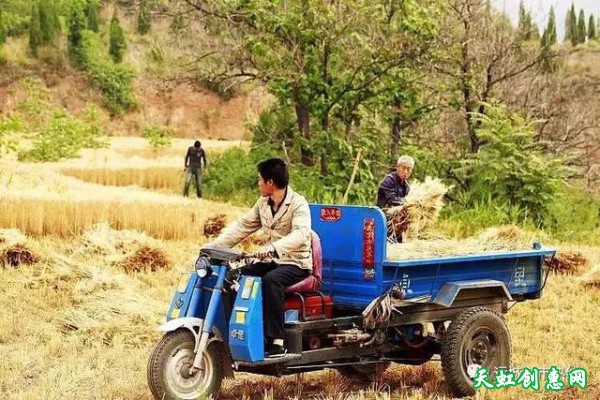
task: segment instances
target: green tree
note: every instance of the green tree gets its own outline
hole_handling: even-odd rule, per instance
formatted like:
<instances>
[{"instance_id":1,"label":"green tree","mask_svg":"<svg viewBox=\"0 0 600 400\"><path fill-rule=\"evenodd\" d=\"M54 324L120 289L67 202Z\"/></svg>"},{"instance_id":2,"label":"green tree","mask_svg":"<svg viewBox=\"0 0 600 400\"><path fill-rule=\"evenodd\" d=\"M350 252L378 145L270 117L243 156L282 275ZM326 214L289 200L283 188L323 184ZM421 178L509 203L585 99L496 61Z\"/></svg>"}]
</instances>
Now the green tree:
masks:
<instances>
[{"instance_id":1,"label":"green tree","mask_svg":"<svg viewBox=\"0 0 600 400\"><path fill-rule=\"evenodd\" d=\"M557 40L556 26L555 19L555 12L553 6L552 6L549 13L548 23L543 35L542 40L542 46L551 46L555 44Z\"/></svg>"},{"instance_id":2,"label":"green tree","mask_svg":"<svg viewBox=\"0 0 600 400\"><path fill-rule=\"evenodd\" d=\"M588 39L590 40L594 40L597 38L596 25L596 20L593 15L592 13L589 18L588 27Z\"/></svg>"},{"instance_id":3,"label":"green tree","mask_svg":"<svg viewBox=\"0 0 600 400\"><path fill-rule=\"evenodd\" d=\"M6 29L4 23L3 14L1 9L0 11L0 44L2 44L6 42Z\"/></svg>"},{"instance_id":4,"label":"green tree","mask_svg":"<svg viewBox=\"0 0 600 400\"><path fill-rule=\"evenodd\" d=\"M537 27L533 24L531 14L527 12L524 5L523 0L520 1L519 8L519 14L518 29L521 36L524 40L528 40L539 39L539 31Z\"/></svg>"},{"instance_id":5,"label":"green tree","mask_svg":"<svg viewBox=\"0 0 600 400\"><path fill-rule=\"evenodd\" d=\"M505 204L510 207L517 207L525 212L519 219L532 218L536 224L543 224L549 206L554 200L555 194L565 180L567 171L564 166L564 161L545 155L542 144L535 140L535 126L517 114L512 114L502 105L488 105L488 114L475 116L482 121L477 134L484 140L479 152L462 161L463 167L461 171L471 182L469 189L471 201L477 201L489 196L499 204Z\"/></svg>"},{"instance_id":6,"label":"green tree","mask_svg":"<svg viewBox=\"0 0 600 400\"><path fill-rule=\"evenodd\" d=\"M59 32L61 28L57 10L55 4L51 2L45 2L43 1L39 3L39 15L42 34L42 42L45 44L51 43Z\"/></svg>"},{"instance_id":7,"label":"green tree","mask_svg":"<svg viewBox=\"0 0 600 400\"><path fill-rule=\"evenodd\" d=\"M380 157L389 157L374 143L390 136L390 130L375 132L370 123L374 112L389 115L394 92L401 92L414 80L416 61L429 59L435 35L435 18L442 2L437 0L392 2L382 0L337 2L294 0L283 2L228 2L209 0L196 10L206 24L219 33L219 43L198 43L198 57L205 60L196 67L202 79L219 89L228 88L252 79L264 83L281 108L291 111L293 136L285 137L287 150L292 158L309 167L318 163L322 176L346 177L358 147L365 146L361 159L367 163ZM404 104L405 108L412 113L413 104ZM361 171L370 171L372 167L366 167Z\"/></svg>"},{"instance_id":8,"label":"green tree","mask_svg":"<svg viewBox=\"0 0 600 400\"><path fill-rule=\"evenodd\" d=\"M82 32L86 27L86 22L85 13L83 7L84 6L80 1L74 0L71 4L69 14L69 32L68 36L69 52L70 57L74 65L81 67L86 63L85 56Z\"/></svg>"},{"instance_id":9,"label":"green tree","mask_svg":"<svg viewBox=\"0 0 600 400\"><path fill-rule=\"evenodd\" d=\"M118 17L118 10L116 6L111 20L110 27L110 34L109 53L111 57L115 63L119 63L122 61L124 53L126 49L126 45L125 36Z\"/></svg>"},{"instance_id":10,"label":"green tree","mask_svg":"<svg viewBox=\"0 0 600 400\"><path fill-rule=\"evenodd\" d=\"M582 8L580 11L578 20L577 25L577 44L585 43L586 41L587 35L586 22L585 18L584 11Z\"/></svg>"},{"instance_id":11,"label":"green tree","mask_svg":"<svg viewBox=\"0 0 600 400\"><path fill-rule=\"evenodd\" d=\"M573 2L571 7L568 11L566 16L565 29L565 41L569 41L573 46L577 45L577 19Z\"/></svg>"},{"instance_id":12,"label":"green tree","mask_svg":"<svg viewBox=\"0 0 600 400\"><path fill-rule=\"evenodd\" d=\"M42 32L40 22L40 13L38 3L34 1L32 8L30 17L29 40L29 46L31 54L36 58L38 54L38 48L42 43Z\"/></svg>"},{"instance_id":13,"label":"green tree","mask_svg":"<svg viewBox=\"0 0 600 400\"><path fill-rule=\"evenodd\" d=\"M144 35L150 31L151 27L150 4L150 0L140 0L137 21L137 30L139 34Z\"/></svg>"},{"instance_id":14,"label":"green tree","mask_svg":"<svg viewBox=\"0 0 600 400\"><path fill-rule=\"evenodd\" d=\"M87 17L87 28L95 32L99 32L99 22L98 7L97 0L88 0L86 11Z\"/></svg>"}]
</instances>

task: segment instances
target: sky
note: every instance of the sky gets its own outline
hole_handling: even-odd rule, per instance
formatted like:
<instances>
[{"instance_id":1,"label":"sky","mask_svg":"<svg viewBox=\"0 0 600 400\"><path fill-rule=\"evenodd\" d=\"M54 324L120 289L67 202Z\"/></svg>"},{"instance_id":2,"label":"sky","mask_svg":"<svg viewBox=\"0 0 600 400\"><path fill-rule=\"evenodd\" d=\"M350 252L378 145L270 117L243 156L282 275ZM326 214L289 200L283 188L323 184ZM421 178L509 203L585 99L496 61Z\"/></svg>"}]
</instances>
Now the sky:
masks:
<instances>
[{"instance_id":1,"label":"sky","mask_svg":"<svg viewBox=\"0 0 600 400\"><path fill-rule=\"evenodd\" d=\"M560 41L564 36L565 16L572 3L575 5L576 13L579 17L579 10L583 8L587 23L590 13L594 14L595 18L600 17L600 0L523 0L526 9L531 13L533 21L537 24L541 35L547 23L548 14L551 6L554 6L556 18L557 33ZM507 14L516 25L518 20L518 13L520 0L492 0L492 3L500 10Z\"/></svg>"}]
</instances>

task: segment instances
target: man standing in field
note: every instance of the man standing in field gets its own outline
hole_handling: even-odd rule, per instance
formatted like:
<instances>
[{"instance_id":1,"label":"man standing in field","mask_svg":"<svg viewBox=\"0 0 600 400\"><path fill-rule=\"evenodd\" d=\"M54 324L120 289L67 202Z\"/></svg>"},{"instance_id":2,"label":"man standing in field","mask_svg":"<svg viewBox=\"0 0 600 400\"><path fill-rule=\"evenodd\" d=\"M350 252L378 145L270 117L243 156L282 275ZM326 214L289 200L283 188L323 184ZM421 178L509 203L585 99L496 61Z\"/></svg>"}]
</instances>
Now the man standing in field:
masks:
<instances>
[{"instance_id":1,"label":"man standing in field","mask_svg":"<svg viewBox=\"0 0 600 400\"><path fill-rule=\"evenodd\" d=\"M198 199L202 197L201 180L201 175L202 161L206 169L207 164L205 152L201 147L201 142L197 140L194 144L194 146L189 147L185 159L185 170L186 174L185 178L184 191L183 195L187 197L189 196L189 187L193 176L194 178Z\"/></svg>"},{"instance_id":2,"label":"man standing in field","mask_svg":"<svg viewBox=\"0 0 600 400\"><path fill-rule=\"evenodd\" d=\"M312 270L311 231L311 217L309 207L305 198L292 190L289 184L289 177L287 167L284 161L276 157L259 163L257 167L258 173L257 180L261 196L250 211L224 230L212 244L227 247L235 246L251 234L261 229L268 237L267 244L258 251L257 256L262 261L245 266L241 270L241 274L262 277L263 315L265 334L268 341L267 357L279 357L285 355L284 340L284 290L308 277Z\"/></svg>"}]
</instances>

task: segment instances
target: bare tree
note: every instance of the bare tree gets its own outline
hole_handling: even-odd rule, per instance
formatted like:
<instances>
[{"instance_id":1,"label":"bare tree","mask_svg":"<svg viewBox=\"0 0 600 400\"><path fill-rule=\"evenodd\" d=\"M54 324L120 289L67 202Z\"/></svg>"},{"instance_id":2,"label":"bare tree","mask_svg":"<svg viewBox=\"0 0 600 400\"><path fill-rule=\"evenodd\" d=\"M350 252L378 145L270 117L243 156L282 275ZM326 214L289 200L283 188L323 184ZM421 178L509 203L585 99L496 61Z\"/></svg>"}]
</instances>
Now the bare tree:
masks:
<instances>
[{"instance_id":1,"label":"bare tree","mask_svg":"<svg viewBox=\"0 0 600 400\"><path fill-rule=\"evenodd\" d=\"M450 84L452 90L446 100L447 105L459 110L466 123L470 152L477 152L482 143L476 134L481 121L475 117L475 113L486 114L486 103L496 96L498 87L504 83L511 82L527 71L537 66L543 59L539 50L526 42L506 17L492 8L488 0L452 0L449 5L445 14L445 19L440 25L439 43L443 61L433 66L433 70L441 75L442 81Z\"/></svg>"}]
</instances>

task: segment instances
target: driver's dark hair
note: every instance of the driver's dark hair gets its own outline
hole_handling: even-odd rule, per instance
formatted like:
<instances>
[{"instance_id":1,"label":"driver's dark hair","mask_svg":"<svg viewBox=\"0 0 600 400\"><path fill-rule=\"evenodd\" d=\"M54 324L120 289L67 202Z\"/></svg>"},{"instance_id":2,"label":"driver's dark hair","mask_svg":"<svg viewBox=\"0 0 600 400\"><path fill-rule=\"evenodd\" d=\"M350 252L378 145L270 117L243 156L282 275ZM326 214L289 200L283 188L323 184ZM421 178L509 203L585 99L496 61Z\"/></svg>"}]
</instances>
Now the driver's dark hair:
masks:
<instances>
[{"instance_id":1,"label":"driver's dark hair","mask_svg":"<svg viewBox=\"0 0 600 400\"><path fill-rule=\"evenodd\" d=\"M288 186L289 180L289 176L287 166L283 159L277 158L271 158L261 162L257 165L257 169L262 178L266 182L271 179L277 187L282 189Z\"/></svg>"}]
</instances>

